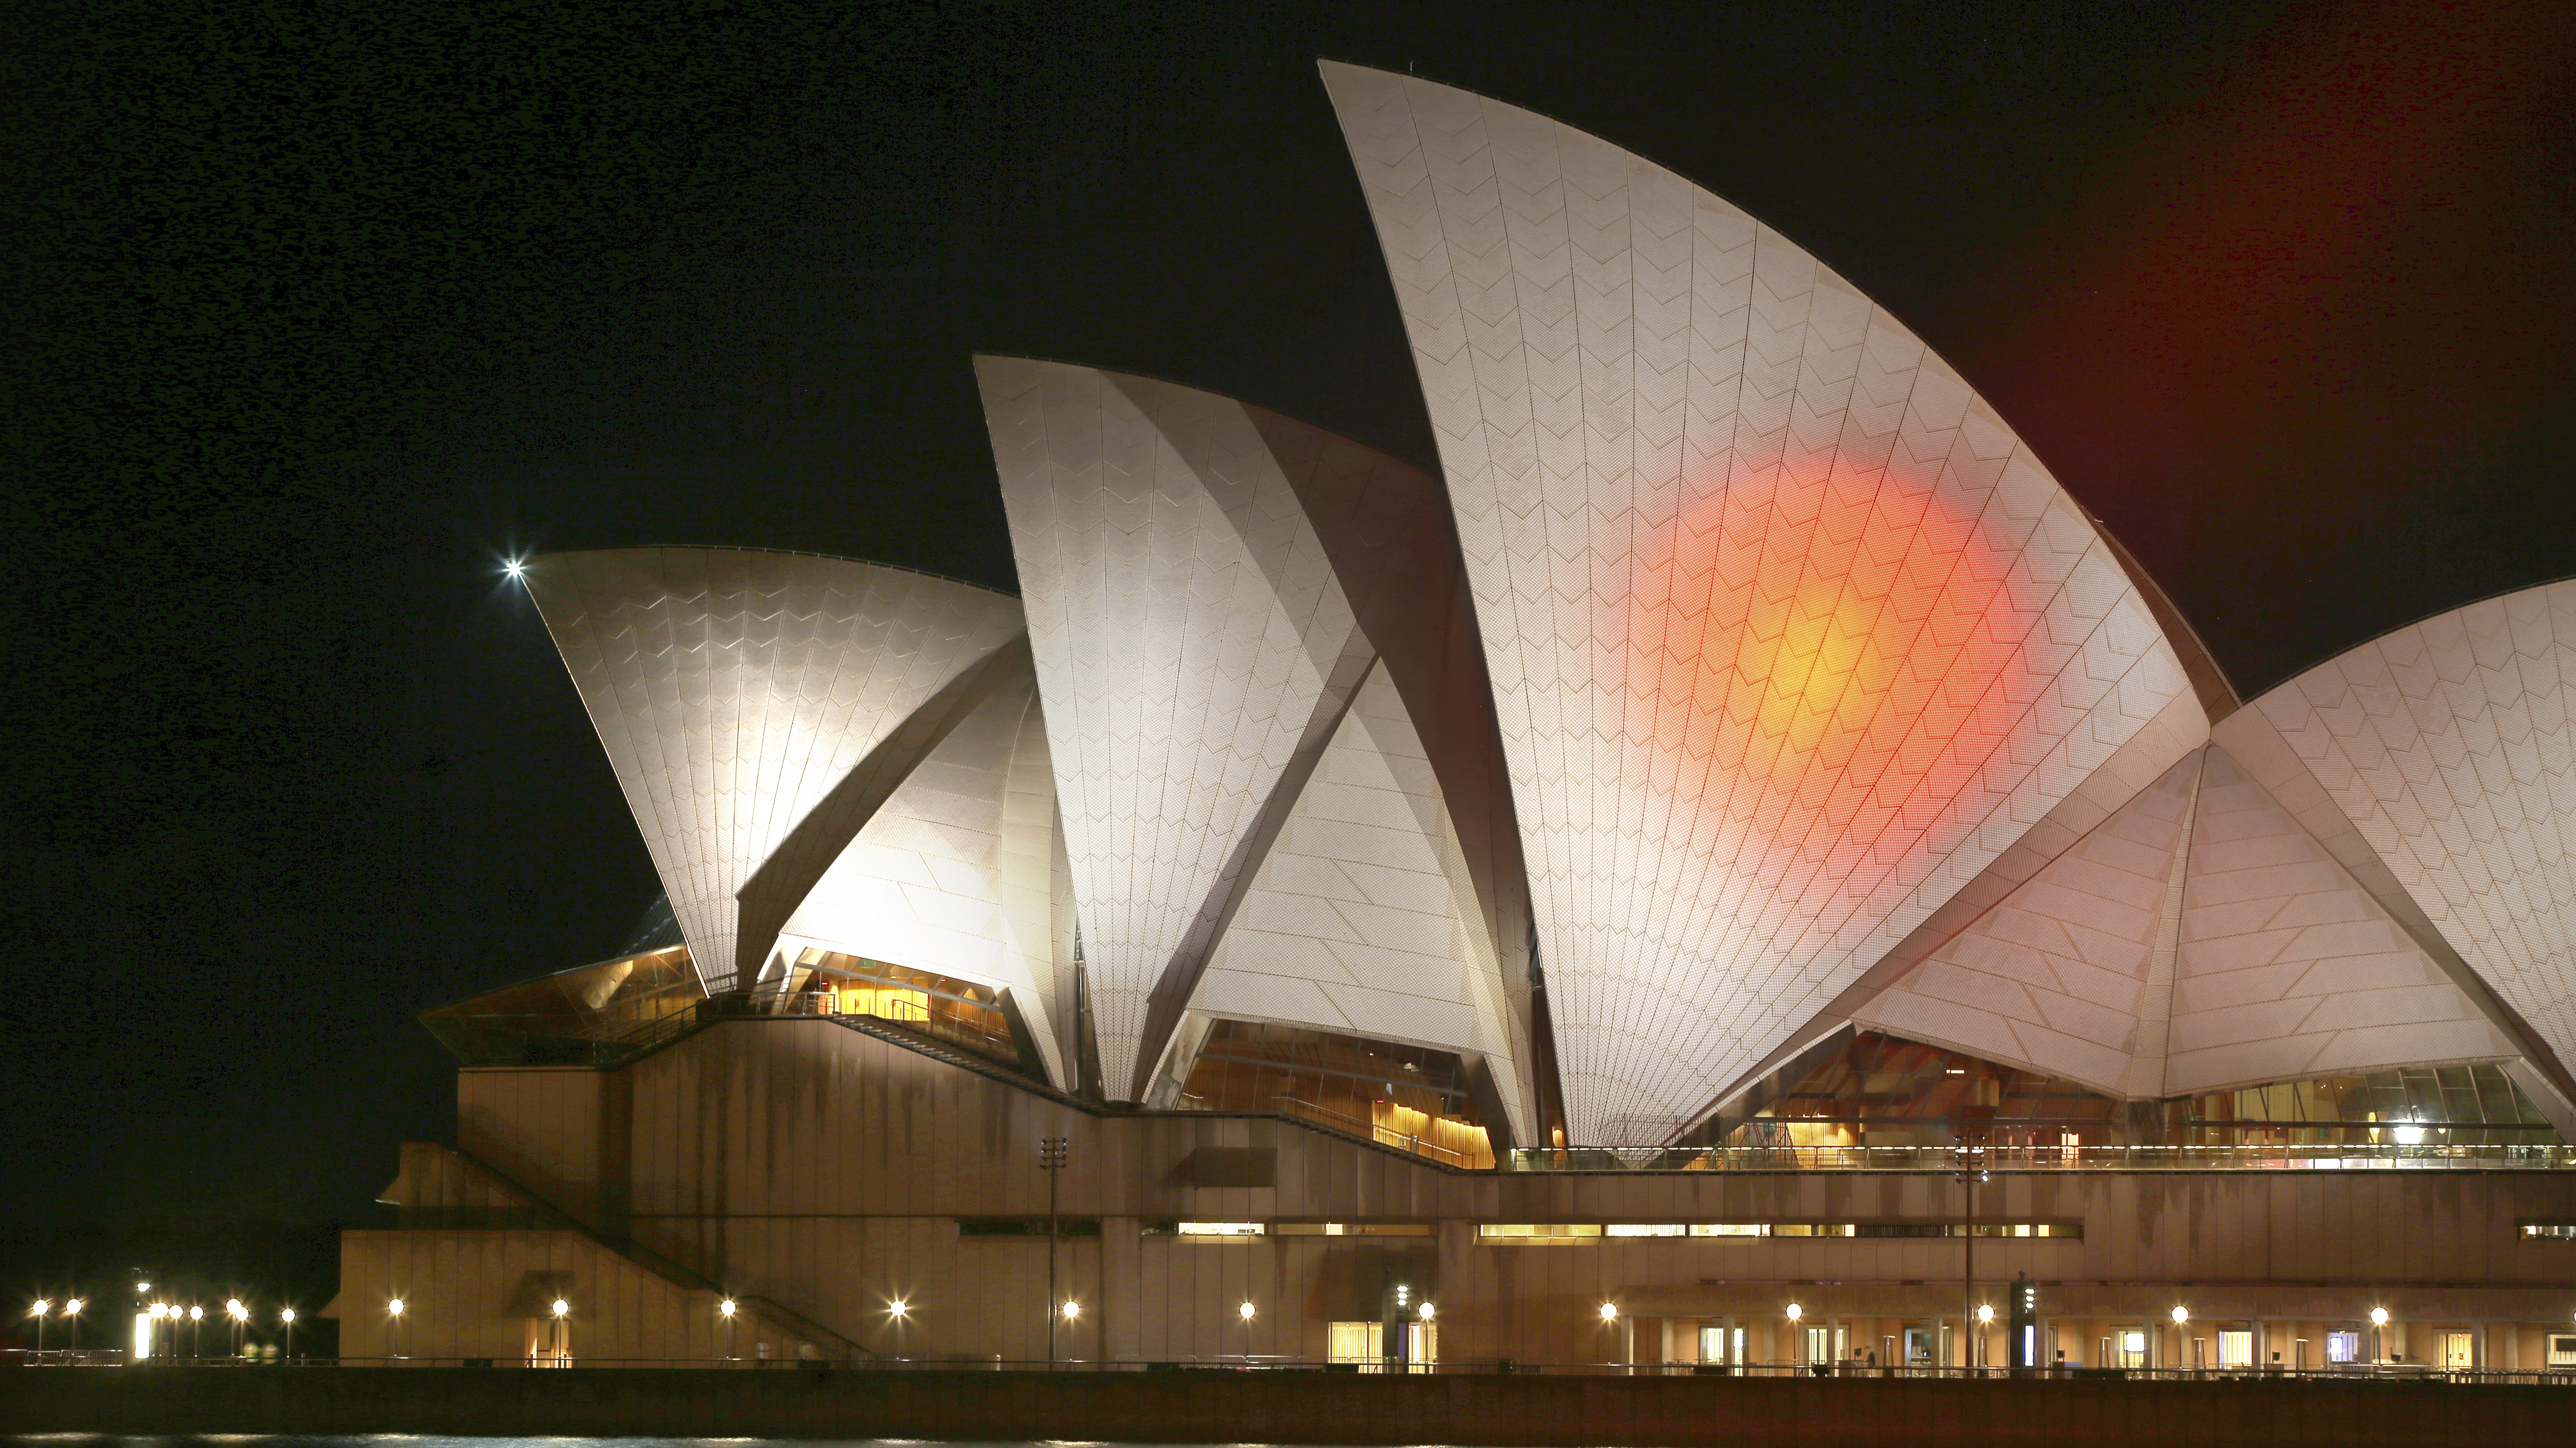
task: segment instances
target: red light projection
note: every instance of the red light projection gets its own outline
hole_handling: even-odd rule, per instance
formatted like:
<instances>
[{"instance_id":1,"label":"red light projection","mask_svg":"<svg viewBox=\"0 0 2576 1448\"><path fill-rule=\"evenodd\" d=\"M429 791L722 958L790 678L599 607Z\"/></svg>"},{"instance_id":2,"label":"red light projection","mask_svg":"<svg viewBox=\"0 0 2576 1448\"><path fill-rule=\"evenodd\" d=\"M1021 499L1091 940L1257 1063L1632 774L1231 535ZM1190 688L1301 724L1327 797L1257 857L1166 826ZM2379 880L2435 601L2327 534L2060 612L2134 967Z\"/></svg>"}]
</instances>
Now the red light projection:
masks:
<instances>
[{"instance_id":1,"label":"red light projection","mask_svg":"<svg viewBox=\"0 0 2576 1448\"><path fill-rule=\"evenodd\" d=\"M1943 488L1901 467L1803 480L1785 466L1735 480L1689 509L1645 563L1630 636L1657 641L1636 684L1652 697L1654 745L1707 764L1701 811L1724 820L1714 833L1735 839L1733 869L1798 894L1800 866L1836 863L1841 897L1857 902L1907 853L1884 846L1921 835L2002 744L2033 701L2017 659L2039 603L2012 565L2020 549L1993 536L1955 484Z\"/></svg>"}]
</instances>

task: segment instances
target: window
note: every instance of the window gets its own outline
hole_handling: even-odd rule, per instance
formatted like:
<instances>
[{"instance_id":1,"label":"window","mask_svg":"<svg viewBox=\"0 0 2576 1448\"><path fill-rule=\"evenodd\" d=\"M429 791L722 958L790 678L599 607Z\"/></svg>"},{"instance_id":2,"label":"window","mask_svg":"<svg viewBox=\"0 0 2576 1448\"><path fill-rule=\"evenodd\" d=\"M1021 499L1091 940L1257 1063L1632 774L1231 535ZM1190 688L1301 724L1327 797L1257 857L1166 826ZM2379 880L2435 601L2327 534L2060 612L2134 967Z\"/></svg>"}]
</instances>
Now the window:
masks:
<instances>
[{"instance_id":1,"label":"window","mask_svg":"<svg viewBox=\"0 0 2576 1448\"><path fill-rule=\"evenodd\" d=\"M1271 1227L1272 1235L1287 1236L1429 1237L1435 1235L1433 1224L1424 1222L1345 1223L1335 1222L1278 1222Z\"/></svg>"},{"instance_id":2,"label":"window","mask_svg":"<svg viewBox=\"0 0 2576 1448\"><path fill-rule=\"evenodd\" d=\"M2218 1333L2219 1353L2219 1367L2224 1368L2245 1368L2253 1366L2253 1333L2249 1330L2222 1330Z\"/></svg>"},{"instance_id":3,"label":"window","mask_svg":"<svg viewBox=\"0 0 2576 1448\"><path fill-rule=\"evenodd\" d=\"M2126 1367L2144 1366L2147 1354L2147 1334L2141 1330L2126 1330L2120 1334L2119 1349L2121 1356L2120 1365Z\"/></svg>"},{"instance_id":4,"label":"window","mask_svg":"<svg viewBox=\"0 0 2576 1448\"><path fill-rule=\"evenodd\" d=\"M1697 1224L1690 1227L1689 1232L1691 1236L1755 1238L1769 1235L1770 1229L1767 1224Z\"/></svg>"},{"instance_id":5,"label":"window","mask_svg":"<svg viewBox=\"0 0 2576 1448\"><path fill-rule=\"evenodd\" d=\"M1226 1238L1247 1238L1265 1235L1264 1225L1256 1222L1199 1222L1184 1221L1174 1224L1174 1234L1185 1237Z\"/></svg>"},{"instance_id":6,"label":"window","mask_svg":"<svg viewBox=\"0 0 2576 1448\"><path fill-rule=\"evenodd\" d=\"M1329 1352L1331 1362L1339 1364L1361 1364L1364 1371L1374 1370L1382 1357L1382 1324L1374 1321L1344 1321L1330 1323Z\"/></svg>"},{"instance_id":7,"label":"window","mask_svg":"<svg viewBox=\"0 0 2576 1448\"><path fill-rule=\"evenodd\" d=\"M2558 1223L2524 1223L2520 1228L2520 1238L2529 1241L2576 1241L2576 1224Z\"/></svg>"},{"instance_id":8,"label":"window","mask_svg":"<svg viewBox=\"0 0 2576 1448\"><path fill-rule=\"evenodd\" d=\"M2547 1363L2551 1368L2576 1367L2576 1333L2549 1333L2547 1337Z\"/></svg>"},{"instance_id":9,"label":"window","mask_svg":"<svg viewBox=\"0 0 2576 1448\"><path fill-rule=\"evenodd\" d=\"M960 1238L1046 1238L1049 1232L1049 1219L1044 1216L1022 1217L962 1217L957 1219ZM1067 1217L1056 1218L1056 1235L1061 1238L1097 1238L1100 1234L1100 1220L1095 1217Z\"/></svg>"},{"instance_id":10,"label":"window","mask_svg":"<svg viewBox=\"0 0 2576 1448\"><path fill-rule=\"evenodd\" d=\"M1602 1237L1603 1228L1596 1224L1482 1224L1477 1228L1479 1241L1505 1245L1594 1244Z\"/></svg>"},{"instance_id":11,"label":"window","mask_svg":"<svg viewBox=\"0 0 2576 1448\"><path fill-rule=\"evenodd\" d=\"M2361 1336L2359 1331L2330 1331L2327 1336L2327 1359L2329 1363L2353 1363L2361 1361Z\"/></svg>"},{"instance_id":12,"label":"window","mask_svg":"<svg viewBox=\"0 0 2576 1448\"><path fill-rule=\"evenodd\" d=\"M1688 1229L1682 1224L1612 1224L1606 1227L1606 1235L1613 1238L1643 1238L1682 1237L1688 1234Z\"/></svg>"}]
</instances>

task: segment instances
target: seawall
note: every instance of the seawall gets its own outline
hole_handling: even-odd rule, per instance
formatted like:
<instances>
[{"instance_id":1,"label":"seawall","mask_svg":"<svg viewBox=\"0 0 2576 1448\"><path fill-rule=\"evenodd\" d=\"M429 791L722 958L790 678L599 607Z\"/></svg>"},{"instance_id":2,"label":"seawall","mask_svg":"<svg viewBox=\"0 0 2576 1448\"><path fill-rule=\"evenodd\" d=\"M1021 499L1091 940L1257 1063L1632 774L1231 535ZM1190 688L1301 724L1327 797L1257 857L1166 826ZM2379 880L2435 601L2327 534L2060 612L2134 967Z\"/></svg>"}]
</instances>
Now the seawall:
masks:
<instances>
[{"instance_id":1,"label":"seawall","mask_svg":"<svg viewBox=\"0 0 2576 1448\"><path fill-rule=\"evenodd\" d=\"M2434 1382L2239 1382L1733 1379L1716 1377L1380 1376L1202 1372L1104 1373L402 1368L208 1369L101 1368L0 1371L0 1432L741 1436L1015 1442L1042 1440L1289 1444L1680 1445L1739 1440L1777 1445L2160 1444L2480 1446L2569 1442L2576 1390L2533 1386L2455 1386Z\"/></svg>"}]
</instances>

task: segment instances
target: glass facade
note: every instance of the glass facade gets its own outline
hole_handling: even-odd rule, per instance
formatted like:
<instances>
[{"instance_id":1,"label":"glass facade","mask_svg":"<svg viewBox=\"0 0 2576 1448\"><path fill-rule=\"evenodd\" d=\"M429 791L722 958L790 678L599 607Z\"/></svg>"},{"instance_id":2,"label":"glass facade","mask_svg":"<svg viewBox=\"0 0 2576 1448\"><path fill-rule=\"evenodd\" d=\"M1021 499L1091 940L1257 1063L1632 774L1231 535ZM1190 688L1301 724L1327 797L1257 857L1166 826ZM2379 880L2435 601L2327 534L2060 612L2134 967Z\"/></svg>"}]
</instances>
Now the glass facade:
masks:
<instances>
[{"instance_id":1,"label":"glass facade","mask_svg":"<svg viewBox=\"0 0 2576 1448\"><path fill-rule=\"evenodd\" d=\"M2005 1148L2077 1148L2101 1146L2464 1146L2560 1144L2560 1137L2502 1068L2489 1064L2412 1067L2372 1074L2288 1081L2148 1102L2128 1102L2075 1083L1877 1032L1858 1032L1845 1046L1732 1130L1723 1144L1730 1147L1928 1147L1966 1143Z\"/></svg>"},{"instance_id":2,"label":"glass facade","mask_svg":"<svg viewBox=\"0 0 2576 1448\"><path fill-rule=\"evenodd\" d=\"M546 975L423 1013L419 1021L467 1066L613 1064L637 1054L693 1025L704 994L685 946L675 944Z\"/></svg>"},{"instance_id":3,"label":"glass facade","mask_svg":"<svg viewBox=\"0 0 2576 1448\"><path fill-rule=\"evenodd\" d=\"M1185 1109L1288 1114L1462 1168L1485 1169L1495 1165L1487 1130L1471 1097L1465 1064L1453 1053L1276 1024L1220 1020L1214 1024L1185 1082L1179 1103Z\"/></svg>"},{"instance_id":4,"label":"glass facade","mask_svg":"<svg viewBox=\"0 0 2576 1448\"><path fill-rule=\"evenodd\" d=\"M1016 1069L1030 1069L1003 993L990 987L871 959L809 947L801 951L785 982L784 1001L790 1014L862 1016L889 1022Z\"/></svg>"},{"instance_id":5,"label":"glass facade","mask_svg":"<svg viewBox=\"0 0 2576 1448\"><path fill-rule=\"evenodd\" d=\"M2483 1064L2408 1068L2366 1075L2284 1082L2164 1101L2162 1126L2166 1143L2179 1145L2486 1145L2555 1144L2561 1139L2526 1094L2498 1066Z\"/></svg>"}]
</instances>

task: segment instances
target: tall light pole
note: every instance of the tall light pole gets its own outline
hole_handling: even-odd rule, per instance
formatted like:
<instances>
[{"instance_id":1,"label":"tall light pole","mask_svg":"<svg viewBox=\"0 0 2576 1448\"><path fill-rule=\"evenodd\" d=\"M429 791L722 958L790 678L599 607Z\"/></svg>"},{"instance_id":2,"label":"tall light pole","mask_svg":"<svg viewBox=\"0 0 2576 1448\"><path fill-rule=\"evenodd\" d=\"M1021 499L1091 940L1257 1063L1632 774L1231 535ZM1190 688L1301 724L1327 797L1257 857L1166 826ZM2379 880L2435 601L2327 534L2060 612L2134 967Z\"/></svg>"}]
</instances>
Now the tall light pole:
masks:
<instances>
[{"instance_id":1,"label":"tall light pole","mask_svg":"<svg viewBox=\"0 0 2576 1448\"><path fill-rule=\"evenodd\" d=\"M67 1320L67 1329L69 1341L68 1351L76 1355L78 1351L77 1344L79 1315L86 1305L83 1299L75 1297L70 1299L64 1304L63 1312Z\"/></svg>"},{"instance_id":2,"label":"tall light pole","mask_svg":"<svg viewBox=\"0 0 2576 1448\"><path fill-rule=\"evenodd\" d=\"M38 1325L38 1340L37 1353L40 1361L45 1350L44 1345L46 1326L52 1303L48 1300L39 1298L32 1304L31 1313Z\"/></svg>"},{"instance_id":3,"label":"tall light pole","mask_svg":"<svg viewBox=\"0 0 2576 1448\"><path fill-rule=\"evenodd\" d=\"M1248 1367L1252 1359L1253 1327L1256 1311L1253 1301L1245 1300L1239 1304L1238 1312L1245 1331L1246 1350L1245 1355Z\"/></svg>"},{"instance_id":4,"label":"tall light pole","mask_svg":"<svg viewBox=\"0 0 2576 1448\"><path fill-rule=\"evenodd\" d=\"M1057 1258L1058 1226L1058 1177L1069 1160L1069 1139L1063 1136L1041 1137L1040 1162L1049 1184L1048 1217L1048 1359L1051 1370L1057 1360L1057 1314L1052 1307L1058 1300Z\"/></svg>"},{"instance_id":5,"label":"tall light pole","mask_svg":"<svg viewBox=\"0 0 2576 1448\"><path fill-rule=\"evenodd\" d=\"M720 1302L718 1309L726 1334L725 1359L728 1363L734 1360L734 1338L737 1309L736 1301L728 1297Z\"/></svg>"},{"instance_id":6,"label":"tall light pole","mask_svg":"<svg viewBox=\"0 0 2576 1448\"><path fill-rule=\"evenodd\" d=\"M200 1355L202 1320L204 1316L202 1305L193 1305L187 1310L191 1328L191 1347L190 1356L192 1364Z\"/></svg>"},{"instance_id":7,"label":"tall light pole","mask_svg":"<svg viewBox=\"0 0 2576 1448\"><path fill-rule=\"evenodd\" d=\"M284 1354L287 1361L292 1362L294 1357L292 1349L292 1336L297 1314L292 1306L281 1308L280 1318L284 1331Z\"/></svg>"},{"instance_id":8,"label":"tall light pole","mask_svg":"<svg viewBox=\"0 0 2576 1448\"><path fill-rule=\"evenodd\" d=\"M245 1342L244 1333L248 1318L248 1309L237 1297L226 1301L226 1313L231 1320L233 1341L233 1355L237 1360L244 1355Z\"/></svg>"},{"instance_id":9,"label":"tall light pole","mask_svg":"<svg viewBox=\"0 0 2576 1448\"><path fill-rule=\"evenodd\" d=\"M398 1358L404 1356L401 1352L403 1319L406 1304L399 1296L388 1300L387 1309L390 1320L388 1356Z\"/></svg>"}]
</instances>

